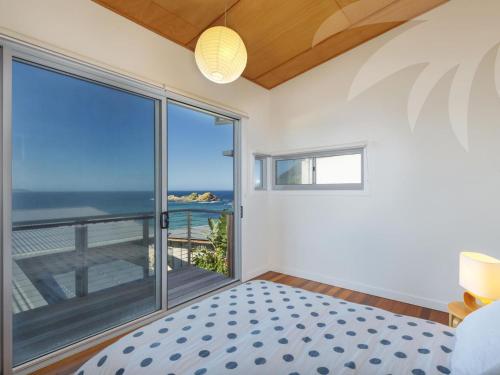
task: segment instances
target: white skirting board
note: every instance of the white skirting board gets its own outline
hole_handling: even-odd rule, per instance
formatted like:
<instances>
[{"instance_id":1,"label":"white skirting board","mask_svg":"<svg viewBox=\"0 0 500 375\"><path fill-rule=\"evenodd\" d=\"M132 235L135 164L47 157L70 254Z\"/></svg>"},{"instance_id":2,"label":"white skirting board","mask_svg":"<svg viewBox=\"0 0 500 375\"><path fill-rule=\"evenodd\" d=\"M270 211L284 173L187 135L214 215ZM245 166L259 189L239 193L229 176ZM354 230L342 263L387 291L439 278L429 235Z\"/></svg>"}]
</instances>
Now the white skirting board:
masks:
<instances>
[{"instance_id":1,"label":"white skirting board","mask_svg":"<svg viewBox=\"0 0 500 375\"><path fill-rule=\"evenodd\" d=\"M286 267L273 267L273 271L293 276L311 280L344 288L380 297L394 300L441 311L447 311L447 302L427 298L403 293L387 289L347 280L342 279L338 279L332 276L316 273L310 273L302 271L298 269Z\"/></svg>"},{"instance_id":2,"label":"white skirting board","mask_svg":"<svg viewBox=\"0 0 500 375\"><path fill-rule=\"evenodd\" d=\"M256 269L247 271L243 273L241 281L244 282L245 282L254 278L260 275L270 271L270 268L268 267L261 267Z\"/></svg>"}]
</instances>

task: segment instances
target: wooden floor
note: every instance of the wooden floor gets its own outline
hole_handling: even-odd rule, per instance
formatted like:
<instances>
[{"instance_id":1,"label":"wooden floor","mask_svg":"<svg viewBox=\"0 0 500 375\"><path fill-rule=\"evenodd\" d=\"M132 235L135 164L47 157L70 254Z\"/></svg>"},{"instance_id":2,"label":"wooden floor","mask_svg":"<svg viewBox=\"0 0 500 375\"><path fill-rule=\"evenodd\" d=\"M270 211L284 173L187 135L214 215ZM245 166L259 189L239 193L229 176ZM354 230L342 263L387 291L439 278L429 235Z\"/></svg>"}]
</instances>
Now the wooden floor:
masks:
<instances>
[{"instance_id":1,"label":"wooden floor","mask_svg":"<svg viewBox=\"0 0 500 375\"><path fill-rule=\"evenodd\" d=\"M276 282L331 296L337 297L352 302L367 305L379 308L399 314L406 315L437 322L448 325L448 314L440 311L401 302L374 296L313 281L295 277L275 272L268 272L255 279L262 279Z\"/></svg>"},{"instance_id":2,"label":"wooden floor","mask_svg":"<svg viewBox=\"0 0 500 375\"><path fill-rule=\"evenodd\" d=\"M443 312L380 297L375 296L309 280L291 276L271 271L254 278L272 281L339 298L352 302L368 305L396 313L433 321L444 324L448 324L448 314ZM71 374L86 361L102 349L119 339L115 338L50 366L34 373L40 375L64 375Z\"/></svg>"}]
</instances>

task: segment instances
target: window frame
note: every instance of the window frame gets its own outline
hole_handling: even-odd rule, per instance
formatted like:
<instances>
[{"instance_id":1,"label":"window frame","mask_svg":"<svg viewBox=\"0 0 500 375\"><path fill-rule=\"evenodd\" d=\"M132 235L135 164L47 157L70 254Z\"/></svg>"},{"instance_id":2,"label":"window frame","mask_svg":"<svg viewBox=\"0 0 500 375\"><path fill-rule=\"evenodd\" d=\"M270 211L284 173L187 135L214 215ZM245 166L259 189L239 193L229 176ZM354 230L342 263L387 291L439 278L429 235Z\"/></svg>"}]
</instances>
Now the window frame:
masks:
<instances>
[{"instance_id":1,"label":"window frame","mask_svg":"<svg viewBox=\"0 0 500 375\"><path fill-rule=\"evenodd\" d=\"M272 189L277 191L284 190L331 190L364 191L366 184L365 177L366 179L366 145L353 147L333 149L318 151L284 154L276 155L272 157ZM361 155L361 182L359 183L318 184L316 181L316 176L317 172L316 167L316 159L324 157L342 156L345 155ZM284 160L300 160L303 159L312 159L312 184L277 184L277 162Z\"/></svg>"},{"instance_id":2,"label":"window frame","mask_svg":"<svg viewBox=\"0 0 500 375\"><path fill-rule=\"evenodd\" d=\"M252 179L253 189L256 191L267 191L268 189L268 171L267 173L268 167L268 155L262 154L254 154L253 160L252 175ZM255 162L257 161L261 161L262 165L261 172L261 185L260 187L256 186L255 181Z\"/></svg>"}]
</instances>

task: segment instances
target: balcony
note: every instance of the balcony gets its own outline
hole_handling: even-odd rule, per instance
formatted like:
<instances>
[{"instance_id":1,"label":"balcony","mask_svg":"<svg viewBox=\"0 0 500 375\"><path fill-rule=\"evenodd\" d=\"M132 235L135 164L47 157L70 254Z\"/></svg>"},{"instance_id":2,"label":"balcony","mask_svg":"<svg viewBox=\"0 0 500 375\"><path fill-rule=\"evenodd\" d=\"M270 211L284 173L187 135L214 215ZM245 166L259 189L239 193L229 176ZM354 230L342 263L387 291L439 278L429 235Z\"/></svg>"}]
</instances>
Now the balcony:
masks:
<instances>
[{"instance_id":1,"label":"balcony","mask_svg":"<svg viewBox=\"0 0 500 375\"><path fill-rule=\"evenodd\" d=\"M12 243L13 265L13 316L15 360L17 364L67 345L73 342L148 314L160 308L161 272L155 254L155 229L152 212L124 215L102 215L60 220L28 221L14 223ZM231 211L194 210L171 210L167 257L167 277L168 307L174 306L224 285L233 280L232 242L232 231L233 216ZM224 221L227 236L225 254L225 272L214 272L207 265L200 253L211 255L216 253L213 243L213 232L208 225L213 221Z\"/></svg>"}]
</instances>

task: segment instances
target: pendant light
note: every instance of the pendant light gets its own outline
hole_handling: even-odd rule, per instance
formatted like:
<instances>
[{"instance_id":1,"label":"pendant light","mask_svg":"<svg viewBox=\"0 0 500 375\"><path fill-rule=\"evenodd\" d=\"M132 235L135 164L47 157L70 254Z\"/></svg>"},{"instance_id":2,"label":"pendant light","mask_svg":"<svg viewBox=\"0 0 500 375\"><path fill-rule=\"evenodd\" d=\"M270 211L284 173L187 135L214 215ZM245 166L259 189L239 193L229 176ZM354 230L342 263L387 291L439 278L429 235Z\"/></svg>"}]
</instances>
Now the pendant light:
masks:
<instances>
[{"instance_id":1,"label":"pendant light","mask_svg":"<svg viewBox=\"0 0 500 375\"><path fill-rule=\"evenodd\" d=\"M212 27L204 31L200 36L197 42L195 50L195 60L198 67L202 74L208 79L216 83L223 84L232 82L239 78L246 66L247 60L247 51L242 39L235 31L226 26L227 12L227 6L225 12L225 26L218 26Z\"/></svg>"}]
</instances>

